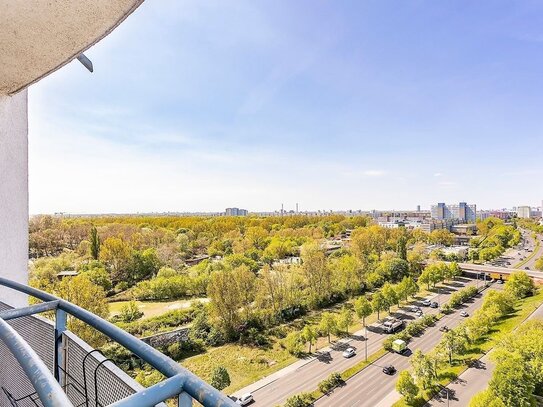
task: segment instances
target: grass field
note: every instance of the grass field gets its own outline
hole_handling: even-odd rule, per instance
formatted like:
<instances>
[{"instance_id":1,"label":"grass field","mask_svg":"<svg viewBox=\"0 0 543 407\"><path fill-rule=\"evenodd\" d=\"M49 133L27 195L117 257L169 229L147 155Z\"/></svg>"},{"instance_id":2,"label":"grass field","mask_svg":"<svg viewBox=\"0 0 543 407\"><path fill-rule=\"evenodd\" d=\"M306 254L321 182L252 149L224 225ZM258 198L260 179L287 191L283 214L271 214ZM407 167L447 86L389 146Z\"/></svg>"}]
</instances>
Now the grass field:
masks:
<instances>
[{"instance_id":1,"label":"grass field","mask_svg":"<svg viewBox=\"0 0 543 407\"><path fill-rule=\"evenodd\" d=\"M147 318L159 315L171 310L189 308L192 302L197 301L207 302L208 298L196 298L188 300L181 300L166 302L151 302L135 301L140 311L144 313L144 318ZM109 302L110 316L117 315L120 311L123 305L127 304L130 301Z\"/></svg>"},{"instance_id":2,"label":"grass field","mask_svg":"<svg viewBox=\"0 0 543 407\"><path fill-rule=\"evenodd\" d=\"M231 385L224 390L227 395L254 382L298 360L280 346L279 341L274 341L269 348L262 348L243 346L234 344L230 344L211 349L207 352L184 360L181 364L206 381L210 380L213 369L218 366L223 366L227 367L231 380Z\"/></svg>"}]
</instances>

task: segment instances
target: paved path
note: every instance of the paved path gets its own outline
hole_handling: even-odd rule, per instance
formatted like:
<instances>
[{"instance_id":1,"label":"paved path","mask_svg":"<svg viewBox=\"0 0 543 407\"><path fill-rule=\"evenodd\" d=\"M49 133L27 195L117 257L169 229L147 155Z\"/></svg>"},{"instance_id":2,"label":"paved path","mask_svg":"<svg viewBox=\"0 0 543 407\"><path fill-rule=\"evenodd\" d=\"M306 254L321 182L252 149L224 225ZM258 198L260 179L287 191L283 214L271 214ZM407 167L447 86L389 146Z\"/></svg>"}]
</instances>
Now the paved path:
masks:
<instances>
[{"instance_id":1,"label":"paved path","mask_svg":"<svg viewBox=\"0 0 543 407\"><path fill-rule=\"evenodd\" d=\"M382 343L386 336L378 330L372 331L370 326L368 330L367 343L365 339L365 331L361 330L352 335L347 341L340 342L327 349L321 349L315 356L305 360L301 360L234 393L234 397L249 392L254 395L255 401L252 406L274 406L284 403L288 397L298 393L316 389L319 382L326 378L330 373L343 371L364 360L365 346L368 346L368 357L382 348ZM453 292L466 285L475 285L476 281L463 278L461 283L455 283L457 286L450 286L448 292L441 294L440 302L445 302ZM353 357L348 359L343 358L341 354L346 347L354 347L358 353ZM413 319L415 315L408 313L402 314L398 313L396 316ZM434 309L425 308L425 313L438 312Z\"/></svg>"}]
</instances>

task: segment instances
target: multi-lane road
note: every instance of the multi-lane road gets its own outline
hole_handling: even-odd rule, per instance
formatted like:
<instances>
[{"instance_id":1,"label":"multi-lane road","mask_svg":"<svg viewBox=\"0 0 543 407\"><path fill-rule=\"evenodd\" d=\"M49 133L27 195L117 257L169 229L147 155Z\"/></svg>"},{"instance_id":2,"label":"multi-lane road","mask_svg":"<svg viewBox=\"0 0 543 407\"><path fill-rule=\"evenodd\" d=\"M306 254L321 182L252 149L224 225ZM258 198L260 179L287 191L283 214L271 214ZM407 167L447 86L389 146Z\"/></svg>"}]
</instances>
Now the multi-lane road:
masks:
<instances>
[{"instance_id":1,"label":"multi-lane road","mask_svg":"<svg viewBox=\"0 0 543 407\"><path fill-rule=\"evenodd\" d=\"M368 327L367 343L364 337L365 332L359 332L353 335L348 343L339 343L328 350L319 352L306 363L302 362L296 368L288 367L274 375L273 380L264 380L239 391L235 392L236 396L250 391L254 397L254 406L272 406L284 403L288 397L298 393L316 389L319 382L326 378L330 373L343 371L365 359L365 345L369 356L382 348L382 344L387 335L383 333L376 327ZM351 381L356 384L360 377L366 377L380 385L384 382L390 382L393 390L395 378L386 376L382 373L375 374L375 366L382 366L381 359L373 365L367 368L350 380L344 388L336 390L335 395L345 392L349 393L349 388L353 388ZM439 332L438 327L444 324L452 326L458 323L459 317L456 313L446 317L436 328L431 328L421 337L412 342L415 346L419 347L418 342L423 346L426 342L430 344L439 339ZM446 302L452 293L467 285L475 285L476 281L469 279L463 278L446 286L439 297L440 302ZM342 358L342 351L349 346L355 348L357 353L354 357L348 359ZM415 315L406 311L397 313L397 317L405 319L414 319ZM431 308L423 308L425 313L433 313L438 311ZM375 390L371 389L366 393L375 396ZM333 404L338 406L342 405L349 406L359 404L350 404ZM397 368L403 368L399 360ZM384 358L397 356L392 354ZM409 358L399 357L405 361ZM479 299L473 304L479 304ZM324 399L317 404L325 402ZM378 393L383 393L381 388Z\"/></svg>"},{"instance_id":2,"label":"multi-lane road","mask_svg":"<svg viewBox=\"0 0 543 407\"><path fill-rule=\"evenodd\" d=\"M440 406L438 407L450 406L454 407L467 406L472 397L477 393L485 389L488 385L489 380L491 379L494 366L490 359L490 354L486 354L474 367L468 369L453 382L447 386L449 395L449 400L445 397L447 393L445 392L441 395L433 398L426 406ZM543 304L532 313L528 319L539 318L543 319Z\"/></svg>"},{"instance_id":3,"label":"multi-lane road","mask_svg":"<svg viewBox=\"0 0 543 407\"><path fill-rule=\"evenodd\" d=\"M392 353L388 353L377 361L346 382L345 386L336 389L330 394L320 399L315 403L316 407L332 406L359 407L372 407L382 405L384 400L395 393L395 385L398 375L388 376L381 371L384 366L392 365L399 371L410 368L410 357ZM483 295L479 295L460 309L449 315L444 316L434 327L430 327L423 335L411 341L409 346L413 351L417 349L428 352L438 344L443 334L439 329L444 326L452 328L461 323L464 318L459 315L462 309L470 315L481 306ZM499 284L491 289L500 289Z\"/></svg>"},{"instance_id":4,"label":"multi-lane road","mask_svg":"<svg viewBox=\"0 0 543 407\"><path fill-rule=\"evenodd\" d=\"M513 268L528 257L533 256L526 262L519 268L526 270L535 270L535 263L543 252L543 249L541 244L542 240L542 235L537 235L535 239L532 236L532 232L528 230L521 230L522 236L522 240L517 247L509 249L501 256L491 262L490 264L496 266L500 266L509 268ZM541 245L535 245L538 240Z\"/></svg>"}]
</instances>

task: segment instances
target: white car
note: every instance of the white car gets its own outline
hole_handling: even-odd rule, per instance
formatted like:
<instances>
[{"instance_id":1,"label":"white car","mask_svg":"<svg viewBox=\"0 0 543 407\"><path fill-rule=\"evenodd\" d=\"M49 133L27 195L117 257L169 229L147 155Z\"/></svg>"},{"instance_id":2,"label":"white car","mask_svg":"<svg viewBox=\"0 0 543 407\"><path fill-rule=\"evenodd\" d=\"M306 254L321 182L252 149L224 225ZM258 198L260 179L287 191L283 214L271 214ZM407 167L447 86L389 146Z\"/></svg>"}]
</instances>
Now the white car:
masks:
<instances>
[{"instance_id":1,"label":"white car","mask_svg":"<svg viewBox=\"0 0 543 407\"><path fill-rule=\"evenodd\" d=\"M462 317L468 317L469 314L465 311L461 311L460 314Z\"/></svg>"},{"instance_id":2,"label":"white car","mask_svg":"<svg viewBox=\"0 0 543 407\"><path fill-rule=\"evenodd\" d=\"M254 400L253 395L250 393L248 393L241 396L237 399L236 404L243 406L245 406L253 402Z\"/></svg>"},{"instance_id":3,"label":"white car","mask_svg":"<svg viewBox=\"0 0 543 407\"><path fill-rule=\"evenodd\" d=\"M349 358L355 355L356 355L356 353L354 348L347 348L342 354L344 358Z\"/></svg>"},{"instance_id":4,"label":"white car","mask_svg":"<svg viewBox=\"0 0 543 407\"><path fill-rule=\"evenodd\" d=\"M425 299L422 303L422 305L426 306L430 306L431 305L431 301L429 299Z\"/></svg>"}]
</instances>

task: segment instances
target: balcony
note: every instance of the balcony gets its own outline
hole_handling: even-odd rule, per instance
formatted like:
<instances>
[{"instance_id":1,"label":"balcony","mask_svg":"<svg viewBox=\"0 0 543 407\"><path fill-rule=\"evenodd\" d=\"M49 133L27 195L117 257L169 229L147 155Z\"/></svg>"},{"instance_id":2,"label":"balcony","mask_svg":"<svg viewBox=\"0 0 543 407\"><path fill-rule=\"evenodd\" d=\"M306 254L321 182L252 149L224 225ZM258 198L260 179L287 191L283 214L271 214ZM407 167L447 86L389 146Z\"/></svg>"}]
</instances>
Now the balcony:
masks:
<instances>
[{"instance_id":1,"label":"balcony","mask_svg":"<svg viewBox=\"0 0 543 407\"><path fill-rule=\"evenodd\" d=\"M0 406L70 406L114 406L118 407L139 406L165 406L166 399L181 407L193 406L193 399L205 406L237 406L234 402L163 354L110 323L75 305L34 288L0 277L0 285L36 298L44 302L26 307L13 308L0 301L0 362L3 367L0 371ZM146 389L139 385L107 358L65 328L68 315L81 320L123 346L166 376L166 380ZM55 316L54 321L36 315L45 312Z\"/></svg>"}]
</instances>

